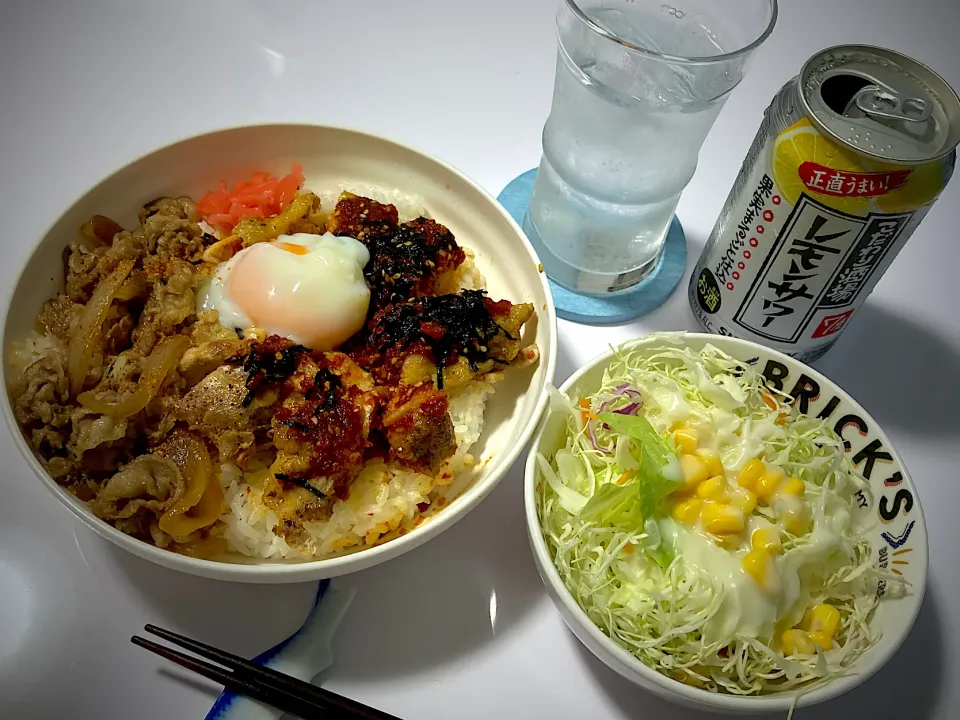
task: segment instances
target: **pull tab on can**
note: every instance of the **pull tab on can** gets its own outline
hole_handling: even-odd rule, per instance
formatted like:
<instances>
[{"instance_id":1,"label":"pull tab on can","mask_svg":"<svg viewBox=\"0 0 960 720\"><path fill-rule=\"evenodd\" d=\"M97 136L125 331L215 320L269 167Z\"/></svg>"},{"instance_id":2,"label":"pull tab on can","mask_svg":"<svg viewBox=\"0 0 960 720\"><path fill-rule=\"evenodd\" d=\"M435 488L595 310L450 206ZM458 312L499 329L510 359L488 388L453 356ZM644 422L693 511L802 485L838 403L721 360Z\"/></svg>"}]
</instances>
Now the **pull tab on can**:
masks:
<instances>
[{"instance_id":1,"label":"pull tab on can","mask_svg":"<svg viewBox=\"0 0 960 720\"><path fill-rule=\"evenodd\" d=\"M857 92L853 99L842 114L846 117L864 117L864 116L909 122L926 122L931 118L933 107L931 103L922 97L905 97L894 90L882 88L876 85L868 85Z\"/></svg>"},{"instance_id":2,"label":"pull tab on can","mask_svg":"<svg viewBox=\"0 0 960 720\"><path fill-rule=\"evenodd\" d=\"M935 73L911 58L880 48L858 45L832 47L819 53L804 65L798 78L798 94L806 115L818 130L841 145L861 155L887 163L910 165L928 163L950 155L960 140L960 102L952 88Z\"/></svg>"}]
</instances>

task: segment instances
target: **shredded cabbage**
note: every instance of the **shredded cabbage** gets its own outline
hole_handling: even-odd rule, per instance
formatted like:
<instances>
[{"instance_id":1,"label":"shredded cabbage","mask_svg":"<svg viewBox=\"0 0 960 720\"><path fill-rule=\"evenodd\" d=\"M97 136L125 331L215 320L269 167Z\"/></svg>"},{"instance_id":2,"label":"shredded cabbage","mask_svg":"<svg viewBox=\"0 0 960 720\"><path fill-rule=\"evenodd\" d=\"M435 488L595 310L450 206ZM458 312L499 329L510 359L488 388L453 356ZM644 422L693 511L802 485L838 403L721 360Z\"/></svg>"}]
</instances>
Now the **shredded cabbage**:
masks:
<instances>
[{"instance_id":1,"label":"shredded cabbage","mask_svg":"<svg viewBox=\"0 0 960 720\"><path fill-rule=\"evenodd\" d=\"M704 689L742 695L808 691L813 686L844 674L880 635L869 623L878 603L875 592L877 578L886 578L891 595L906 588L903 579L873 566L869 543L856 519L856 491L868 492L867 484L847 459L842 442L823 421L797 413L786 395L767 388L760 373L709 344L697 353L666 335L654 342L631 342L616 350L598 392L584 399L551 392L551 412L566 415L566 445L550 459L539 454L538 511L543 534L563 582L589 618L611 638L645 664L673 678ZM670 519L663 502L681 480L677 455L668 434L679 421L709 425L725 468L733 473L758 456L805 482L813 517L812 530L799 536L787 535L777 562L783 580L774 620L765 634L747 634L729 607L740 607L721 577L690 562L678 542L677 523ZM786 657L776 649L780 632L799 623L807 606L823 602L836 606L842 618L832 649L814 654Z\"/></svg>"}]
</instances>

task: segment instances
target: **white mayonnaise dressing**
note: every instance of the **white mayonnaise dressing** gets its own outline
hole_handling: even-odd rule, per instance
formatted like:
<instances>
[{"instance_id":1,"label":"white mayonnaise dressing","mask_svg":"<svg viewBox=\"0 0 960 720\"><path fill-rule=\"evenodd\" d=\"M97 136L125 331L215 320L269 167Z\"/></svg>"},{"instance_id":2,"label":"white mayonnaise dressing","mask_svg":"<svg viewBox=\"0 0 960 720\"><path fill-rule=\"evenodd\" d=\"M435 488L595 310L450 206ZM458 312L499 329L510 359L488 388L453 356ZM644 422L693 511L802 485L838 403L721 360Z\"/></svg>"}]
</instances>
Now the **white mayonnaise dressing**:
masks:
<instances>
[{"instance_id":1,"label":"white mayonnaise dressing","mask_svg":"<svg viewBox=\"0 0 960 720\"><path fill-rule=\"evenodd\" d=\"M710 644L723 641L738 634L753 637L772 637L777 617L777 605L776 598L768 596L742 568L740 558L730 551L718 546L706 536L696 530L684 527L670 518L660 520L660 528L665 540L673 545L677 553L688 568L695 568L719 585L723 596L719 609L703 628L704 642Z\"/></svg>"}]
</instances>

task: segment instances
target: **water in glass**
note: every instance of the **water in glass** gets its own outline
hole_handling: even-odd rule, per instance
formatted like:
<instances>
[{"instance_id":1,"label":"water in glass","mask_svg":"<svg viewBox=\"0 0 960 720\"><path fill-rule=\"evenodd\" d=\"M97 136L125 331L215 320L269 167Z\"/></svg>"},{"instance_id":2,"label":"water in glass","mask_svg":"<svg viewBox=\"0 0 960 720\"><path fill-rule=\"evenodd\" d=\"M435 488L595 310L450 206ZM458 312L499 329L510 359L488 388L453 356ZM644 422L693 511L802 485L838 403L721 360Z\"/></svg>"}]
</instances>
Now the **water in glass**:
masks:
<instances>
[{"instance_id":1,"label":"water in glass","mask_svg":"<svg viewBox=\"0 0 960 720\"><path fill-rule=\"evenodd\" d=\"M631 286L650 273L658 260L680 196L696 169L698 151L725 100L742 75L744 59L693 63L636 52L596 32L562 5L558 19L560 43L552 110L543 132L543 154L524 229L540 253L548 275L563 286L581 293L607 293ZM657 3L636 2L583 10L587 17L612 36L659 55L708 58L722 55L730 49L720 27L686 15L683 11Z\"/></svg>"}]
</instances>

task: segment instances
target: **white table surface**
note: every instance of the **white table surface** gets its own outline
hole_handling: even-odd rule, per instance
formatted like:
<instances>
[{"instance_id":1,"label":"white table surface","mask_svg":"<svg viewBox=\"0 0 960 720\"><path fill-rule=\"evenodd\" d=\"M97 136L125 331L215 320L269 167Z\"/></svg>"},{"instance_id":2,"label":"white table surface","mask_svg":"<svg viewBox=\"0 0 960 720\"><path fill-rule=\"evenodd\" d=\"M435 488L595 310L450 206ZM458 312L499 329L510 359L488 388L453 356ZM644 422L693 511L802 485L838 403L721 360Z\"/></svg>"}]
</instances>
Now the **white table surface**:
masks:
<instances>
[{"instance_id":1,"label":"white table surface","mask_svg":"<svg viewBox=\"0 0 960 720\"><path fill-rule=\"evenodd\" d=\"M192 134L227 125L284 120L353 126L410 143L454 164L495 194L514 176L536 165L553 82L555 0L417 0L263 2L231 0L20 2L0 2L0 243L0 282L6 295L31 247L50 222L90 185L137 155ZM357 598L341 628L327 686L411 720L470 718L705 719L706 715L673 707L630 685L596 661L565 628L541 586L527 547L521 504L521 461L482 506L440 538L385 565L336 581L357 588ZM0 716L12 718L203 718L217 689L132 646L127 639L149 621L251 656L297 628L313 596L313 586L243 586L183 576L125 554L78 524L30 474L3 427L0 440ZM960 283L957 279L960 181L955 179L831 353L818 366L858 398L885 428L912 472L930 526L931 568L928 592L913 634L884 670L848 696L797 715L802 718L960 718L960 566L954 553L960 544L960 410ZM895 48L927 63L960 88L960 4L952 0L785 0L778 27L725 107L702 149L700 167L679 206L693 264L716 218L769 100L810 54L829 45L858 41ZM595 328L561 323L557 382L604 345L652 330L695 328L681 289L659 311L623 327Z\"/></svg>"}]
</instances>

